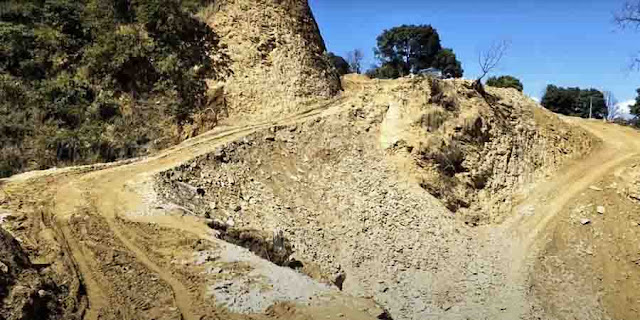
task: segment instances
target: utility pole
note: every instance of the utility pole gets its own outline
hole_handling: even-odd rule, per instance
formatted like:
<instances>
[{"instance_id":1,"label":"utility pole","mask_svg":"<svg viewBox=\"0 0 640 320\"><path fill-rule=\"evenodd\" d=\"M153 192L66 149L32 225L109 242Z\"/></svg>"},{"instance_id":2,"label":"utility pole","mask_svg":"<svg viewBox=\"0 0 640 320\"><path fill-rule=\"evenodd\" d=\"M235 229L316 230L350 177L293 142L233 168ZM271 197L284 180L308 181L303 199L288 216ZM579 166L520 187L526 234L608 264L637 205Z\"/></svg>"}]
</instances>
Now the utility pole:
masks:
<instances>
[{"instance_id":1,"label":"utility pole","mask_svg":"<svg viewBox=\"0 0 640 320\"><path fill-rule=\"evenodd\" d=\"M592 117L592 104L593 98L591 95L590 100L590 108L589 119L593 118Z\"/></svg>"}]
</instances>

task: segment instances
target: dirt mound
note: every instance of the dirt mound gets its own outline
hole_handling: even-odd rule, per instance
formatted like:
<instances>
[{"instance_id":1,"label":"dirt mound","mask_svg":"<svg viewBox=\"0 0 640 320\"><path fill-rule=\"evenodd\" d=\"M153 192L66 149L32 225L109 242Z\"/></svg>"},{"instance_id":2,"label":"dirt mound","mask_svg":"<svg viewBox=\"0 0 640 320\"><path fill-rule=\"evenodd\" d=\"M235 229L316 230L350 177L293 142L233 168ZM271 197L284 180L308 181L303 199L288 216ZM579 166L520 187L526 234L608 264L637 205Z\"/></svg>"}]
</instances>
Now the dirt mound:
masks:
<instances>
[{"instance_id":1,"label":"dirt mound","mask_svg":"<svg viewBox=\"0 0 640 320\"><path fill-rule=\"evenodd\" d=\"M234 73L228 80L225 86L226 95L230 110L234 113L242 113L243 117L251 116L258 117L299 111L310 100L326 98L335 95L340 89L339 79L325 55L326 48L314 18L306 0L224 0L216 1L200 13L201 18L208 22L221 38L221 43L227 47L227 52L232 61L231 69Z\"/></svg>"},{"instance_id":2,"label":"dirt mound","mask_svg":"<svg viewBox=\"0 0 640 320\"><path fill-rule=\"evenodd\" d=\"M487 99L471 88L470 81L413 79L399 82L392 90L397 102L392 102L382 127L381 143L412 178L432 194L443 201L450 210L461 213L468 224L474 225L501 221L505 214L510 212L520 193L527 192L524 188L557 169L569 160L588 153L598 141L585 131L564 123L555 115L543 109L532 100L513 89L487 88L489 95Z\"/></svg>"},{"instance_id":3,"label":"dirt mound","mask_svg":"<svg viewBox=\"0 0 640 320\"><path fill-rule=\"evenodd\" d=\"M343 80L349 90L343 96L345 108L318 119L262 130L222 146L217 150L159 174L156 178L155 190L165 201L179 205L192 214L217 220L240 230L262 230L264 234L282 234L292 243L292 257L301 271L354 295L372 296L388 310L394 319L418 319L438 315L442 318L455 318L452 314L493 314L492 304L516 296L524 301L525 289L503 290L507 265L496 262L503 247L472 240L480 236L455 217L462 216L473 224L495 222L511 212L511 196L570 160L587 153L596 140L584 131L561 122L557 117L542 110L531 100L514 91L489 89L496 101L490 104L464 81L432 81L428 79L374 80L347 76ZM453 215L447 207L454 210L465 208L464 214ZM486 213L478 213L487 207L495 209ZM457 303L461 309L449 312Z\"/></svg>"}]
</instances>

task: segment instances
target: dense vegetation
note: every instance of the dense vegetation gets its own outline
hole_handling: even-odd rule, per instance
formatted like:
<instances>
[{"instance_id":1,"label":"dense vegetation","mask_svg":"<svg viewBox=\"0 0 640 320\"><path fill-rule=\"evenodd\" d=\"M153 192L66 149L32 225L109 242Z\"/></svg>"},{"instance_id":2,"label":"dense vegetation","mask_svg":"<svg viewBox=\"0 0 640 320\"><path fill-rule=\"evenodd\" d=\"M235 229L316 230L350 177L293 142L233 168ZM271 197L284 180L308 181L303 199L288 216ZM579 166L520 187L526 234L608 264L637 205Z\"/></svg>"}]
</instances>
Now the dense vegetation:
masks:
<instances>
[{"instance_id":1,"label":"dense vegetation","mask_svg":"<svg viewBox=\"0 0 640 320\"><path fill-rule=\"evenodd\" d=\"M374 52L380 62L380 66L375 67L368 72L369 76L380 78L396 78L410 74L415 73L420 70L434 67L442 71L444 75L448 75L454 77L462 77L463 71L461 64L457 59L455 53L450 49L442 48L438 32L431 25L404 25L384 31L377 39L377 47Z\"/></svg>"},{"instance_id":2,"label":"dense vegetation","mask_svg":"<svg viewBox=\"0 0 640 320\"><path fill-rule=\"evenodd\" d=\"M636 90L637 94L636 99L635 97L635 102L634 104L630 106L630 114L632 114L637 119L639 119L640 117L640 88ZM639 123L640 125L640 122L638 122Z\"/></svg>"},{"instance_id":3,"label":"dense vegetation","mask_svg":"<svg viewBox=\"0 0 640 320\"><path fill-rule=\"evenodd\" d=\"M552 85L548 85L541 102L544 107L554 112L566 115L588 118L590 114L590 107L591 109L592 117L600 119L606 118L608 113L605 98L602 92L595 89L565 88L559 87Z\"/></svg>"},{"instance_id":4,"label":"dense vegetation","mask_svg":"<svg viewBox=\"0 0 640 320\"><path fill-rule=\"evenodd\" d=\"M521 92L523 91L523 85L521 81L513 76L505 75L506 76L495 77L491 77L487 79L486 84L488 86L504 88L514 88Z\"/></svg>"},{"instance_id":5,"label":"dense vegetation","mask_svg":"<svg viewBox=\"0 0 640 320\"><path fill-rule=\"evenodd\" d=\"M157 0L15 0L2 2L0 10L0 176L6 176L22 170L96 161L110 161L143 153L149 148L172 142L163 139L171 129L176 140L182 127L193 121L193 115L204 106L207 86L204 80L224 73L224 63L214 62L210 56L218 50L218 37L208 26L192 15L199 1Z\"/></svg>"},{"instance_id":6,"label":"dense vegetation","mask_svg":"<svg viewBox=\"0 0 640 320\"><path fill-rule=\"evenodd\" d=\"M349 63L342 57L330 52L330 53L327 54L330 62L335 69L337 73L341 76L349 73L352 72Z\"/></svg>"}]
</instances>

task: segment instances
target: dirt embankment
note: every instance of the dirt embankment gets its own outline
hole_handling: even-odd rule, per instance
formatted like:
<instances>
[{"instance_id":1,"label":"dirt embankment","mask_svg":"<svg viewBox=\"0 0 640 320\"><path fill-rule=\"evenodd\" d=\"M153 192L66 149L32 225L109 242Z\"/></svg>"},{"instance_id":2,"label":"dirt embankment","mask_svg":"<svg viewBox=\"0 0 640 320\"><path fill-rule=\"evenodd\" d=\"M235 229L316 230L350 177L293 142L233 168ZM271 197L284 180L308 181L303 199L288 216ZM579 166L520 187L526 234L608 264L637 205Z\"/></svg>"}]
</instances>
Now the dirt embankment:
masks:
<instances>
[{"instance_id":1,"label":"dirt embankment","mask_svg":"<svg viewBox=\"0 0 640 320\"><path fill-rule=\"evenodd\" d=\"M546 306L549 316L558 319L640 319L640 300L637 293L640 288L640 202L637 197L640 190L640 135L636 130L595 121L583 121L580 125L599 136L606 142L603 148L589 157L587 161L564 174L566 182L551 194L537 193L544 197L537 201L539 209L556 214L548 221L548 227L542 232L538 246L540 250L532 271L532 287L536 295ZM556 204L563 196L565 201Z\"/></svg>"},{"instance_id":2,"label":"dirt embankment","mask_svg":"<svg viewBox=\"0 0 640 320\"><path fill-rule=\"evenodd\" d=\"M155 189L164 201L177 204L192 214L212 219L212 224L224 228L261 231L267 244L280 232L291 244L294 252L286 263L317 279L333 285L352 295L372 296L398 319L418 319L436 314L443 318L476 313L493 314L495 305L494 292L508 281L506 263L498 262L501 246L492 247L478 239L480 232L461 223L471 221L470 225L493 223L508 215L512 207L506 200L532 182L588 152L597 141L581 129L569 126L514 90L491 90L497 101L490 105L463 81L433 82L427 79L403 79L392 82L350 77L344 80L349 92L346 109L320 119L259 131L158 175ZM453 214L447 207L454 209L467 208L462 214ZM525 299L524 289L518 289L521 300ZM494 208L488 214L481 210L486 207ZM470 298L470 292L479 292L475 298Z\"/></svg>"},{"instance_id":3,"label":"dirt embankment","mask_svg":"<svg viewBox=\"0 0 640 320\"><path fill-rule=\"evenodd\" d=\"M47 306L54 318L70 318L84 311L84 319L391 319L567 319L636 318L635 294L640 286L634 253L637 183L639 154L638 133L626 128L587 120L560 118L543 110L515 91L493 90L490 104L461 81L433 82L427 79L374 80L347 76L344 95L282 119L235 127L222 127L149 158L97 168L73 168L25 174L3 182L0 204L8 215L1 224L15 236L31 262L27 264L23 255L0 256L5 266L23 264L15 269L45 283L48 275L66 298ZM605 214L594 213L589 203L574 210L573 203L587 202L582 193L606 207ZM496 202L504 204L472 221L474 210ZM473 184L476 170L487 165L485 184ZM451 212L451 199L465 199L470 205ZM5 314L20 314L23 304L11 304ZM616 182L618 191L597 191ZM448 193L435 193L429 183L439 186ZM507 194L517 207L503 200ZM34 290L20 296L30 298Z\"/></svg>"},{"instance_id":4,"label":"dirt embankment","mask_svg":"<svg viewBox=\"0 0 640 320\"><path fill-rule=\"evenodd\" d=\"M487 99L471 88L471 83L467 81L428 81L413 80L398 83L392 91L396 101L392 102L381 129L381 147L388 149L399 164L400 171L405 172L433 195L442 200L449 209L462 215L466 223L473 225L501 222L521 197L526 196L526 187L558 169L569 160L577 158L590 152L599 141L584 130L564 124L560 119L514 89L486 88L489 95Z\"/></svg>"},{"instance_id":5,"label":"dirt embankment","mask_svg":"<svg viewBox=\"0 0 640 320\"><path fill-rule=\"evenodd\" d=\"M215 2L201 11L200 15L216 32L220 36L222 44L227 47L226 52L231 59L231 68L233 75L225 82L225 92L231 113L239 114L245 119L249 117L253 119L276 117L297 112L309 106L309 103L334 96L340 89L340 79L325 55L326 48L313 15L306 0L222 0Z\"/></svg>"}]
</instances>

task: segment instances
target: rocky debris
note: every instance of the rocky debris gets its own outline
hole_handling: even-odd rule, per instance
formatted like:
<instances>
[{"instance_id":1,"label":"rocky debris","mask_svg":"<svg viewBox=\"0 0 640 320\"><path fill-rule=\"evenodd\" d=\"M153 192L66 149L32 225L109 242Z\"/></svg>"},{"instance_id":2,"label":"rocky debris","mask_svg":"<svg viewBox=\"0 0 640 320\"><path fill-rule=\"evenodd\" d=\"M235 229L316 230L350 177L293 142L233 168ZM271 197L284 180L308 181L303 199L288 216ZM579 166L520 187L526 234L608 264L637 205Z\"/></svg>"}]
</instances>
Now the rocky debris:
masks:
<instances>
[{"instance_id":1,"label":"rocky debris","mask_svg":"<svg viewBox=\"0 0 640 320\"><path fill-rule=\"evenodd\" d=\"M209 285L208 293L215 297L217 303L226 307L232 312L245 313L260 313L276 303L285 301L303 303L308 303L314 299L321 299L325 295L333 293L329 286L320 284L305 276L291 269L277 266L259 258L247 250L228 244L222 247L221 252L214 254L220 258L214 263L230 266L237 265L250 265L248 269L236 269L232 278L221 279ZM221 268L212 268L211 273L218 276Z\"/></svg>"},{"instance_id":2,"label":"rocky debris","mask_svg":"<svg viewBox=\"0 0 640 320\"><path fill-rule=\"evenodd\" d=\"M273 261L272 249L279 246L273 235L280 230L291 246L292 255L283 264L352 295L373 297L388 309L390 314L399 319L420 319L444 312L436 302L429 299L424 290L437 284L445 288L451 277L442 276L435 280L427 274L446 271L453 260L462 270L475 260L467 254L478 250L469 248L471 237L464 227L459 227L454 216L422 188L399 177L385 150L379 149L378 132L386 107L383 103L372 103L371 108L360 112L343 112L324 118L271 130L260 131L221 147L228 161L222 162L212 155L204 155L192 161L199 164L194 168L188 163L156 175L155 189L161 199L180 205L211 219L207 221L209 225L226 232L221 238L248 248L260 256ZM457 294L483 289L487 282L470 283L458 278ZM202 199L180 191L177 180L206 190ZM237 293L231 284L219 290L223 295ZM277 137L275 141L267 141L264 137L273 134ZM233 209L237 204L243 208L237 212ZM296 135L285 136L295 128ZM387 288L381 291L380 279ZM223 223L232 219L236 224ZM231 176L235 183L228 183Z\"/></svg>"},{"instance_id":3,"label":"rocky debris","mask_svg":"<svg viewBox=\"0 0 640 320\"><path fill-rule=\"evenodd\" d=\"M591 224L591 220L586 218L584 218L580 220L580 222L582 225L586 225Z\"/></svg>"},{"instance_id":4,"label":"rocky debris","mask_svg":"<svg viewBox=\"0 0 640 320\"><path fill-rule=\"evenodd\" d=\"M468 224L473 226L495 222L502 219L498 213L511 212L513 202L511 196L530 183L561 167L564 162L590 152L597 139L583 130L574 128L558 119L555 115L540 108L531 100L505 89L486 88L497 101L491 106L465 81L434 81L416 81L404 87L399 83L394 92L398 97L405 97L410 102L392 104L382 124L381 144L395 155L402 158L401 167L413 162L412 174L429 193L442 200L450 210L459 213ZM423 92L429 92L426 99Z\"/></svg>"},{"instance_id":5,"label":"rocky debris","mask_svg":"<svg viewBox=\"0 0 640 320\"><path fill-rule=\"evenodd\" d=\"M476 309L486 309L488 296L471 301L463 297L471 292L486 291L487 285L503 282L491 261L476 259L480 252L494 249L477 247L472 229L459 222L463 218L477 225L494 222L513 203L506 195L562 165L565 161L588 151L593 141L585 131L573 129L553 115L532 105L514 92L497 90L498 105L490 106L466 87L464 81L450 81L449 90L458 90L459 97L447 100L447 110L429 103L429 85L419 81L399 80L384 86L377 82L363 83L362 87L372 86L372 92L349 102L349 109L305 122L258 131L180 166L160 173L155 178L155 192L165 201L178 204L208 219L208 224L224 231L220 238L245 247L268 260L279 245L273 230L280 230L292 247L288 257L280 262L314 278L342 289L347 294L375 297L396 319L418 319L453 313L441 309L441 295L452 301L468 301ZM442 199L448 195L458 209L467 207L469 211L454 215L433 196ZM178 181L206 191L202 198L180 190ZM435 108L443 112L438 115L415 118ZM478 210L487 201L497 205L491 210ZM390 106L395 106L398 117L389 119ZM464 272L472 268L479 271L469 278ZM233 292L232 285L225 284L219 290ZM387 141L388 148L381 148L381 140ZM527 208L523 214L535 211Z\"/></svg>"},{"instance_id":6,"label":"rocky debris","mask_svg":"<svg viewBox=\"0 0 640 320\"><path fill-rule=\"evenodd\" d=\"M38 269L33 266L19 243L4 229L0 228L0 319L22 320L39 319L80 319L73 309L69 309L70 305L63 305L63 298L70 293L65 291L65 286L58 286L54 281L53 271L49 268Z\"/></svg>"},{"instance_id":7,"label":"rocky debris","mask_svg":"<svg viewBox=\"0 0 640 320\"><path fill-rule=\"evenodd\" d=\"M597 209L597 213L600 214L604 214L606 210L604 206L598 206Z\"/></svg>"},{"instance_id":8,"label":"rocky debris","mask_svg":"<svg viewBox=\"0 0 640 320\"><path fill-rule=\"evenodd\" d=\"M277 231L270 235L266 232L248 229L239 229L233 228L233 224L223 224L216 220L210 218L208 225L216 229L219 233L218 237L223 240L232 244L249 249L253 253L277 265L282 266L288 265L290 261L290 257L293 252L293 248L289 240L285 238L282 231Z\"/></svg>"}]
</instances>

